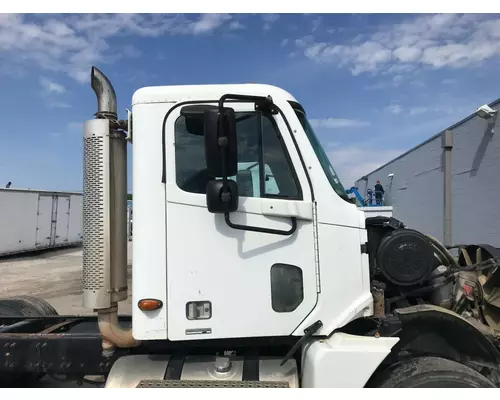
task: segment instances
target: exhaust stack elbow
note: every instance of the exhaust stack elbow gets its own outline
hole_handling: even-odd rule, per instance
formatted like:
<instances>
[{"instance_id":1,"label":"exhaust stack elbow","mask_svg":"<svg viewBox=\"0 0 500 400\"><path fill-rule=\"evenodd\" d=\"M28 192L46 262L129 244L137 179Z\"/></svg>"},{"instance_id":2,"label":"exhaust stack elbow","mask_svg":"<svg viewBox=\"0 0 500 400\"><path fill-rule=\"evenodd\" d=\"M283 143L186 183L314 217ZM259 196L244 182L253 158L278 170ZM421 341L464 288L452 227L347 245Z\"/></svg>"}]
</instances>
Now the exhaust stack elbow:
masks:
<instances>
[{"instance_id":1,"label":"exhaust stack elbow","mask_svg":"<svg viewBox=\"0 0 500 400\"><path fill-rule=\"evenodd\" d=\"M113 305L110 309L98 311L98 324L99 330L103 338L102 347L105 356L113 353L116 347L121 348L126 348L137 347L141 342L133 338L132 329L126 330L119 326L117 311L117 306Z\"/></svg>"},{"instance_id":2,"label":"exhaust stack elbow","mask_svg":"<svg viewBox=\"0 0 500 400\"><path fill-rule=\"evenodd\" d=\"M96 114L97 118L116 120L117 118L117 103L115 91L111 83L108 79L98 68L93 66L91 72L91 86L96 95L98 104L98 110Z\"/></svg>"}]
</instances>

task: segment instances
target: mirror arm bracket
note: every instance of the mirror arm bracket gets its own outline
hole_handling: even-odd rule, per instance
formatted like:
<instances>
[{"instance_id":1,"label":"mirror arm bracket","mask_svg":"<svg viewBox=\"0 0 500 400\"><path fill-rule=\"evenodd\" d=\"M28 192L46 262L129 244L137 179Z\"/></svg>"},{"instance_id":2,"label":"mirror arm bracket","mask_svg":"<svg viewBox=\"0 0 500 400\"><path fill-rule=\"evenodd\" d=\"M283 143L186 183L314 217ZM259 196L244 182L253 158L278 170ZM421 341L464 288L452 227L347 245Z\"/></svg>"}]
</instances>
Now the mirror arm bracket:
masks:
<instances>
[{"instance_id":1,"label":"mirror arm bracket","mask_svg":"<svg viewBox=\"0 0 500 400\"><path fill-rule=\"evenodd\" d=\"M297 222L295 217L291 217L292 225L288 231L272 229L258 227L250 226L235 224L230 221L230 217L229 213L225 213L225 221L229 227L233 228L233 229L250 231L262 233L273 234L288 236L292 235L297 229Z\"/></svg>"},{"instance_id":2,"label":"mirror arm bracket","mask_svg":"<svg viewBox=\"0 0 500 400\"><path fill-rule=\"evenodd\" d=\"M265 97L263 96L242 95L236 94L224 94L219 100L218 106L221 113L222 113L225 100L237 100L245 102L255 102L255 109L259 111L269 111L273 113L277 112L273 106L274 104L272 97L269 95Z\"/></svg>"}]
</instances>

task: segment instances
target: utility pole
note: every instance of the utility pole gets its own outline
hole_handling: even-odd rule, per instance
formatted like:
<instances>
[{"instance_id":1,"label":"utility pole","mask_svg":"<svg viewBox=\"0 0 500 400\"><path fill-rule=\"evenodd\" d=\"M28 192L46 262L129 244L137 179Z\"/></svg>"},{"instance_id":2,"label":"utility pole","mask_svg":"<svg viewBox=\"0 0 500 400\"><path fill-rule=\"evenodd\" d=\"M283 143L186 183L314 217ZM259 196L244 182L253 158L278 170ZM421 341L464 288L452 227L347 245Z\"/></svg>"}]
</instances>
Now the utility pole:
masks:
<instances>
[{"instance_id":1,"label":"utility pole","mask_svg":"<svg viewBox=\"0 0 500 400\"><path fill-rule=\"evenodd\" d=\"M444 165L443 172L444 194L443 195L443 238L444 245L452 245L452 159L453 137L453 133L451 130L447 130L442 134L443 161Z\"/></svg>"}]
</instances>

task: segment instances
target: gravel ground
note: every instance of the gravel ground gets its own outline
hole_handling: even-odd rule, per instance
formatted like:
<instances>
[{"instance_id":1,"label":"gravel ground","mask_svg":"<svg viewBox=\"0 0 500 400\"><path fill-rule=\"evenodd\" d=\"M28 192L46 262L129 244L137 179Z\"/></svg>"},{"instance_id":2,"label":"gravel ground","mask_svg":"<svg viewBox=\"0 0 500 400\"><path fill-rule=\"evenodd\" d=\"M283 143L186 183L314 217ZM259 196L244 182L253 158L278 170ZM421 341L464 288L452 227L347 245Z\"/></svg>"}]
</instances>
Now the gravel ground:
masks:
<instances>
[{"instance_id":1,"label":"gravel ground","mask_svg":"<svg viewBox=\"0 0 500 400\"><path fill-rule=\"evenodd\" d=\"M73 248L45 252L34 255L19 256L0 259L0 273L2 285L0 285L0 298L22 295L29 295L42 298L47 301L62 315L89 315L93 312L83 307L83 302L81 285L82 265L82 248ZM129 242L128 259L129 296L127 300L119 304L119 314L131 314L131 242Z\"/></svg>"},{"instance_id":2,"label":"gravel ground","mask_svg":"<svg viewBox=\"0 0 500 400\"><path fill-rule=\"evenodd\" d=\"M0 298L24 295L29 295L42 298L49 302L57 311L61 315L89 315L93 312L83 307L83 302L81 285L82 267L82 248L72 248L57 250L47 251L36 254L0 258L0 274L1 278L0 293ZM131 242L129 242L128 255L128 279L129 295L127 300L119 304L119 314L131 315L131 254L132 249ZM46 377L39 383L38 387L53 387L76 388L76 384L72 382L62 382ZM84 383L83 388L92 388L97 386Z\"/></svg>"}]
</instances>

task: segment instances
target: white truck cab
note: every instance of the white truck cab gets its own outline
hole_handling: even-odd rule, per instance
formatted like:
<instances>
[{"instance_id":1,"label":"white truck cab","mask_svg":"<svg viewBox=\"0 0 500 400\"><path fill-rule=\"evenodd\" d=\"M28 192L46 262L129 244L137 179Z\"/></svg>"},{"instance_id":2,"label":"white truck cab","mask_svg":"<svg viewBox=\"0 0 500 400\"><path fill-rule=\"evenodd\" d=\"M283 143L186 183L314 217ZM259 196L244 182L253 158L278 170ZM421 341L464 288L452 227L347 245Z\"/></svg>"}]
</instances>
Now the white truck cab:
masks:
<instances>
[{"instance_id":1,"label":"white truck cab","mask_svg":"<svg viewBox=\"0 0 500 400\"><path fill-rule=\"evenodd\" d=\"M330 332L357 317L371 315L372 307L368 270L368 255L360 252L360 246L367 241L363 212L347 200L344 189L313 131L301 106L290 94L274 86L253 84L237 85L170 86L139 89L133 96L133 150L134 224L132 297L134 303L145 298L159 299L166 306L154 313L133 309L133 336L140 340L159 339L179 340L298 335L316 320L325 321L318 333ZM207 211L206 186L210 176L206 171L203 129L202 107L217 106L220 98L228 93L266 97L271 95L274 111L256 110L254 102L231 100L226 104L235 110L239 170L236 176L239 193L238 210L230 214L231 223L279 231L279 234L233 228L226 223L224 215ZM251 175L240 167L251 166Z\"/></svg>"},{"instance_id":2,"label":"white truck cab","mask_svg":"<svg viewBox=\"0 0 500 400\"><path fill-rule=\"evenodd\" d=\"M115 94L111 83L98 69L92 68L92 87L99 103L95 119L84 123L84 208L83 294L85 307L95 310L103 348L98 365L112 366L106 381L106 387L310 387L415 386L461 384L465 374L471 386L489 386L498 381L493 372L481 375L472 369L479 365L491 372L491 364L500 365L500 354L487 338L488 326L475 325L453 311L454 301L464 293L451 283L461 271L482 267L478 260L490 257L499 249L472 247L478 264L459 265L446 248L429 236L407 228L393 217L371 216L350 201L298 100L278 87L257 84L144 87L135 92L127 121L118 120ZM132 279L132 315L130 331L117 316L117 304L127 298L126 141L133 143L133 165L132 169L134 220ZM134 349L134 353L123 355L119 349ZM411 357L416 352L432 358ZM455 359L449 354L463 354L463 359Z\"/></svg>"}]
</instances>

